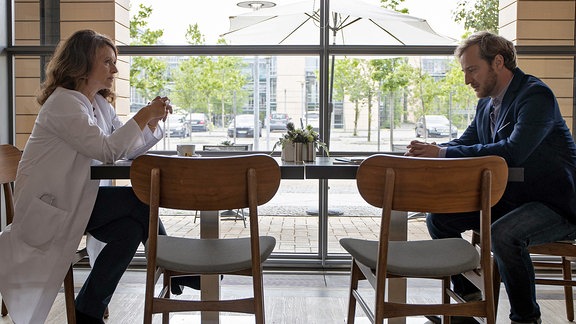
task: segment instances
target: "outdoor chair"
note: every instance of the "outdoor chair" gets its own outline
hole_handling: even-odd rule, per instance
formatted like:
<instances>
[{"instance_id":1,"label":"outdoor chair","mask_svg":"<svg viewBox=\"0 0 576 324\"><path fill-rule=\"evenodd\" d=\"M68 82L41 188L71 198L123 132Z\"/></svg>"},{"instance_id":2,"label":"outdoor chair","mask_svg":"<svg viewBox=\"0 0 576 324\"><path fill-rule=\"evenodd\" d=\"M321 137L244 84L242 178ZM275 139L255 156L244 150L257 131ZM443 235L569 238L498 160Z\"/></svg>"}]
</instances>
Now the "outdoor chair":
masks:
<instances>
[{"instance_id":1,"label":"outdoor chair","mask_svg":"<svg viewBox=\"0 0 576 324\"><path fill-rule=\"evenodd\" d=\"M163 322L168 323L169 312L196 311L240 312L255 314L256 323L264 323L264 309L262 271L262 262L266 260L273 250L276 242L272 236L259 236L257 207L271 200L278 189L280 181L280 169L278 163L270 156L263 154L207 158L203 157L186 158L171 156L143 155L134 160L131 167L131 180L134 191L139 199L150 206L150 228L149 237L146 247L147 269L144 315L144 323L151 323L153 313L163 313ZM167 235L157 235L159 210L161 208L188 210L212 211L231 209L248 208L251 217L249 237L226 239L211 239L176 237ZM229 300L186 300L170 298L170 277L184 275L216 275L227 274L252 276L253 288L253 297ZM163 275L162 289L155 297L155 282Z\"/></svg>"},{"instance_id":2,"label":"outdoor chair","mask_svg":"<svg viewBox=\"0 0 576 324\"><path fill-rule=\"evenodd\" d=\"M356 179L359 192L367 203L383 209L379 241L348 238L341 239L340 244L352 255L352 264L347 323L354 323L357 301L372 323L383 323L385 318L429 315L482 317L490 324L495 323L494 295L492 289L485 290L482 301L466 302L450 289L450 276L479 268L490 269L490 232L491 208L501 198L507 183L507 165L503 159L495 156L443 159L406 157L380 154L369 157L359 166ZM393 211L449 213L481 211L480 252L469 242L461 238L414 241L390 241L390 219ZM442 280L442 304L410 304L388 301L385 296L387 278L425 278ZM375 302L373 311L358 290L358 281L366 279L375 290ZM493 287L492 274L488 270L483 277L483 287Z\"/></svg>"}]
</instances>

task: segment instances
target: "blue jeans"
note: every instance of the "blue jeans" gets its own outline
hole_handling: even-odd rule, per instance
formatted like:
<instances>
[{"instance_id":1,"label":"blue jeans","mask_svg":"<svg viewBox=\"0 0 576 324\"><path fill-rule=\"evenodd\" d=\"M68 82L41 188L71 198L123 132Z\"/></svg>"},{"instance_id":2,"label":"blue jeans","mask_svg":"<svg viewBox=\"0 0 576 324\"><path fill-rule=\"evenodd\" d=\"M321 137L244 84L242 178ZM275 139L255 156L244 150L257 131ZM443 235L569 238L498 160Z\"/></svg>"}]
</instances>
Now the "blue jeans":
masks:
<instances>
[{"instance_id":1,"label":"blue jeans","mask_svg":"<svg viewBox=\"0 0 576 324\"><path fill-rule=\"evenodd\" d=\"M492 238L492 251L509 298L510 306L510 319L519 322L530 322L541 316L535 293L535 275L528 247L545 243L576 238L576 225L569 222L566 217L560 215L543 204L538 202L531 202L520 206L507 213L499 215L493 209L491 230ZM460 214L429 214L427 218L427 224L430 235L435 239L439 238L460 237L463 231L479 229L479 220L478 213L464 213ZM462 276L454 276L452 280L455 292L464 295L476 291L476 287L469 282Z\"/></svg>"},{"instance_id":2,"label":"blue jeans","mask_svg":"<svg viewBox=\"0 0 576 324\"><path fill-rule=\"evenodd\" d=\"M100 187L95 204L86 231L99 240L107 243L98 256L91 271L79 293L75 301L78 311L96 318L102 318L114 292L122 276L129 265L139 245L147 241L149 224L149 206L141 202L135 195L131 187ZM159 234L166 234L162 223L159 223Z\"/></svg>"}]
</instances>

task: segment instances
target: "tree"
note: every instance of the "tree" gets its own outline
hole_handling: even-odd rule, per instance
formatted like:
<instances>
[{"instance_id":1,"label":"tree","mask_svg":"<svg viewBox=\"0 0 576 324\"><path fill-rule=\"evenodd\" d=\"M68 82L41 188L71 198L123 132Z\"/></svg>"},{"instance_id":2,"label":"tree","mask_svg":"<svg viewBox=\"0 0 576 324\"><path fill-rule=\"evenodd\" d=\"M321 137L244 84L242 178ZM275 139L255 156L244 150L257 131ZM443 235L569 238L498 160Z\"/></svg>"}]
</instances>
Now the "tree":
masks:
<instances>
[{"instance_id":1,"label":"tree","mask_svg":"<svg viewBox=\"0 0 576 324\"><path fill-rule=\"evenodd\" d=\"M400 95L405 94L405 88L409 85L415 74L415 69L411 67L406 58L394 58L390 59L382 59L372 60L371 63L374 67L375 71L372 76L373 79L378 81L380 85L380 89L381 93L390 95L391 101L390 109L393 111L394 120L390 121L396 124L400 122L403 111L402 100L402 96L397 96L401 90Z\"/></svg>"},{"instance_id":2,"label":"tree","mask_svg":"<svg viewBox=\"0 0 576 324\"><path fill-rule=\"evenodd\" d=\"M334 99L344 102L347 95L348 96L348 100L354 104L354 119L353 136L358 136L358 130L357 126L360 113L360 106L362 98L362 83L360 82L363 78L361 68L360 69L361 59L356 59L347 58L335 61L333 90L334 92Z\"/></svg>"},{"instance_id":3,"label":"tree","mask_svg":"<svg viewBox=\"0 0 576 324\"><path fill-rule=\"evenodd\" d=\"M449 105L453 110L457 110L462 112L466 112L466 119L463 114L455 115L463 117L455 117L452 113L451 120L459 125L457 127L464 127L469 124L470 119L473 117L475 104L476 104L477 100L475 93L470 87L463 82L464 78L464 74L459 63L454 59L450 64L450 70L447 71L446 75L441 84L441 88L444 93L451 94Z\"/></svg>"},{"instance_id":4,"label":"tree","mask_svg":"<svg viewBox=\"0 0 576 324\"><path fill-rule=\"evenodd\" d=\"M234 98L239 102L244 102L246 95L242 88L247 82L246 76L242 74L243 63L241 58L233 57L211 57L200 56L189 58L181 62L179 70L174 75L174 103L184 108L189 112L205 112L212 121L215 114L214 107L219 106L222 125L224 125L226 114L231 112ZM186 39L190 45L202 45L206 41L197 24L187 26Z\"/></svg>"},{"instance_id":5,"label":"tree","mask_svg":"<svg viewBox=\"0 0 576 324\"><path fill-rule=\"evenodd\" d=\"M130 66L130 83L145 100L150 100L159 95L166 95L165 90L168 80L166 75L167 66L166 62L159 58L153 57L133 57ZM130 36L132 45L150 45L157 44L159 39L163 34L163 30L152 30L147 27L148 23L148 19L152 13L152 6L148 7L142 4L140 4L138 13L130 20Z\"/></svg>"},{"instance_id":6,"label":"tree","mask_svg":"<svg viewBox=\"0 0 576 324\"><path fill-rule=\"evenodd\" d=\"M399 5L403 3L406 0L380 0L381 4L382 7L402 13L407 14L409 13L409 10L406 8L398 9Z\"/></svg>"},{"instance_id":7,"label":"tree","mask_svg":"<svg viewBox=\"0 0 576 324\"><path fill-rule=\"evenodd\" d=\"M499 0L460 0L457 4L457 8L453 13L454 22L460 23L464 22L465 29L475 31L490 31L496 33L498 30L498 10Z\"/></svg>"}]
</instances>

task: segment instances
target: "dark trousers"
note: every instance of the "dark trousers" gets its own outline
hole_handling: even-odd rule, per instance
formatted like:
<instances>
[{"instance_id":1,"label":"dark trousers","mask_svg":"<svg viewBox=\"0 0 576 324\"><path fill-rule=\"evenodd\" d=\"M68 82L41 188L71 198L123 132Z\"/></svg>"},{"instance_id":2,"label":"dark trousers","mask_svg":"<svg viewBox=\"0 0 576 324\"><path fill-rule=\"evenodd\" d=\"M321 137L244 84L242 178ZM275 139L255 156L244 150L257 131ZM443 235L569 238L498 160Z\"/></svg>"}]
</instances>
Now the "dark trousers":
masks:
<instances>
[{"instance_id":1,"label":"dark trousers","mask_svg":"<svg viewBox=\"0 0 576 324\"><path fill-rule=\"evenodd\" d=\"M492 211L491 240L493 255L498 266L501 278L505 286L510 304L510 320L525 323L533 323L541 315L535 292L535 275L528 247L561 240L572 240L576 238L576 225L569 222L567 218L557 213L540 202L530 202L522 205L505 214L495 207ZM479 226L479 218L477 213L463 213L459 214L430 214L427 218L427 224L430 235L435 239L440 238L461 237L461 233L467 230L477 230ZM478 289L461 275L451 277L455 292L465 295Z\"/></svg>"},{"instance_id":2,"label":"dark trousers","mask_svg":"<svg viewBox=\"0 0 576 324\"><path fill-rule=\"evenodd\" d=\"M140 243L145 243L148 237L149 206L141 202L135 195L131 187L100 187L95 204L86 231L100 241L107 243L95 261L91 271L76 299L76 309L85 314L98 318L102 317L123 274L129 265ZM164 234L166 233L161 222L159 233Z\"/></svg>"}]
</instances>

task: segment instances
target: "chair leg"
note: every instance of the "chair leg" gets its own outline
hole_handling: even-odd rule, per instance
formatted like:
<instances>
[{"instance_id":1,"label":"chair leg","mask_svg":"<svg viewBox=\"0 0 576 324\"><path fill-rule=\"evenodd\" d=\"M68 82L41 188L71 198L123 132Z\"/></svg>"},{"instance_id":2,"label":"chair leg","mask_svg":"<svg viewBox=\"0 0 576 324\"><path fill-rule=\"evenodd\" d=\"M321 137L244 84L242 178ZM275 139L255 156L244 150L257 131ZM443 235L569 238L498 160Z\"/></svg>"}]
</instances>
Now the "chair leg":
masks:
<instances>
[{"instance_id":1,"label":"chair leg","mask_svg":"<svg viewBox=\"0 0 576 324\"><path fill-rule=\"evenodd\" d=\"M570 321L574 321L574 315L573 292L573 288L569 285L564 286L565 298L566 309L567 319ZM562 263L563 279L568 281L572 281L572 275L571 262L564 257L562 257Z\"/></svg>"},{"instance_id":2,"label":"chair leg","mask_svg":"<svg viewBox=\"0 0 576 324\"><path fill-rule=\"evenodd\" d=\"M254 310L255 318L255 324L265 324L265 310L264 306L263 283L263 278L262 269L261 267L258 269L252 269L253 293Z\"/></svg>"},{"instance_id":3,"label":"chair leg","mask_svg":"<svg viewBox=\"0 0 576 324\"><path fill-rule=\"evenodd\" d=\"M69 324L76 324L75 311L74 295L75 297L74 288L73 271L73 267L71 264L70 266L64 280L64 290L66 310L67 316L67 320Z\"/></svg>"},{"instance_id":4,"label":"chair leg","mask_svg":"<svg viewBox=\"0 0 576 324\"><path fill-rule=\"evenodd\" d=\"M244 228L246 228L246 217L244 211L244 209L240 209L240 213L243 221Z\"/></svg>"},{"instance_id":5,"label":"chair leg","mask_svg":"<svg viewBox=\"0 0 576 324\"><path fill-rule=\"evenodd\" d=\"M4 301L2 299L1 306L1 316L3 317L7 315L8 313L8 311Z\"/></svg>"},{"instance_id":6,"label":"chair leg","mask_svg":"<svg viewBox=\"0 0 576 324\"><path fill-rule=\"evenodd\" d=\"M350 280L349 301L348 311L347 318L347 324L354 324L355 320L356 300L354 293L358 288L358 282L361 276L361 272L354 259L353 258L352 264Z\"/></svg>"}]
</instances>

